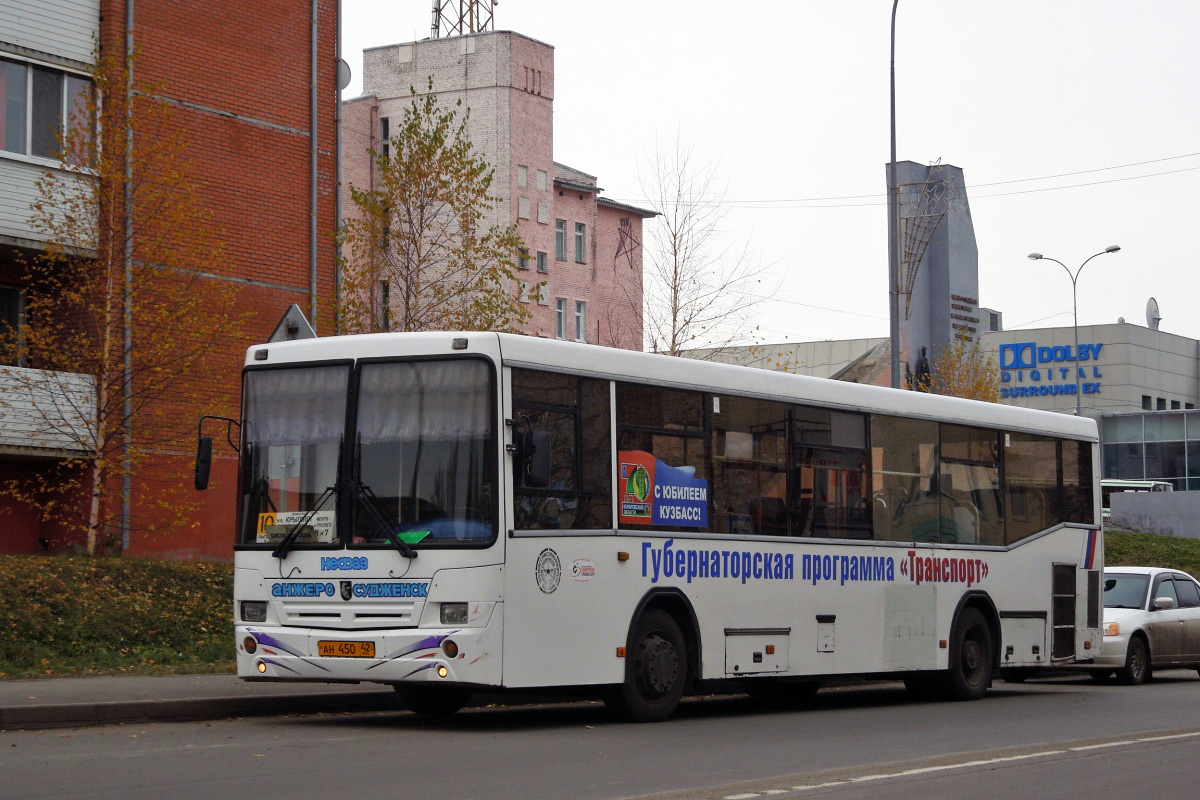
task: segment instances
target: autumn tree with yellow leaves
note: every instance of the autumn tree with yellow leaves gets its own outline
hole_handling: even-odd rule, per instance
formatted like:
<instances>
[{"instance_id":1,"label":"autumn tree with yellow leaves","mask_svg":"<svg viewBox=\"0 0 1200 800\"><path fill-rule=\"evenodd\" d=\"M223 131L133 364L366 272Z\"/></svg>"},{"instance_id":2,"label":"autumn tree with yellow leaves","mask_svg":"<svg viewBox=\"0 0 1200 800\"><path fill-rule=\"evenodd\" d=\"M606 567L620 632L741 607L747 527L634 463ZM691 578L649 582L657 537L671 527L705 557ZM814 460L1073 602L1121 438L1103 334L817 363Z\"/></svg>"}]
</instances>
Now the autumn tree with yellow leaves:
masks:
<instances>
[{"instance_id":1,"label":"autumn tree with yellow leaves","mask_svg":"<svg viewBox=\"0 0 1200 800\"><path fill-rule=\"evenodd\" d=\"M158 87L130 82L133 59L101 53L91 71L91 87L75 96L59 137L62 166L40 176L30 222L45 248L25 258L26 310L19 329L0 330L5 362L24 367L0 367L5 386L0 403L33 410L33 428L53 437L70 456L32 477L0 479L0 492L39 511L43 520L83 534L88 554L117 543L126 515L132 529L166 533L186 524L195 507L178 465L191 445L200 402L211 409L222 398L202 396L205 387L218 384L223 336L241 326L246 314L237 310L235 287L205 275L221 263L223 250L188 163L186 132L172 121L170 107L156 98Z\"/></svg>"},{"instance_id":2,"label":"autumn tree with yellow leaves","mask_svg":"<svg viewBox=\"0 0 1200 800\"><path fill-rule=\"evenodd\" d=\"M1000 402L999 369L993 356L982 349L978 341L962 337L956 337L948 344L943 346L931 363L927 386L915 388L937 394L991 402Z\"/></svg>"},{"instance_id":3,"label":"autumn tree with yellow leaves","mask_svg":"<svg viewBox=\"0 0 1200 800\"><path fill-rule=\"evenodd\" d=\"M519 301L514 286L515 259L524 245L514 227L487 223L501 199L490 194L495 170L475 152L467 131L469 110L462 111L461 101L446 109L432 93L418 100L415 96L387 147L373 152L376 180L372 188L350 187L355 210L344 223L341 233L344 279L341 309L343 328L347 333L447 330L514 331L531 316Z\"/></svg>"}]
</instances>

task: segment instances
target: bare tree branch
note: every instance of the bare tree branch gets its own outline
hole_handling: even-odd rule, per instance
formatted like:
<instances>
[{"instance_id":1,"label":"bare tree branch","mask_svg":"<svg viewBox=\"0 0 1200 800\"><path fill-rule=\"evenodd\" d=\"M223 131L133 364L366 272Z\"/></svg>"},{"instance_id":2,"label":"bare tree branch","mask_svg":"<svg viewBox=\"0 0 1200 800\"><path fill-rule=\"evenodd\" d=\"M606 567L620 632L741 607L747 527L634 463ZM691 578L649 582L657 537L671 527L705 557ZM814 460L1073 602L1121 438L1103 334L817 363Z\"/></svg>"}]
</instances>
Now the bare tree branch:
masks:
<instances>
[{"instance_id":1,"label":"bare tree branch","mask_svg":"<svg viewBox=\"0 0 1200 800\"><path fill-rule=\"evenodd\" d=\"M646 342L649 350L672 355L699 348L712 348L705 357L710 359L735 342L744 340L752 328L753 308L763 295L755 293L765 268L751 254L748 243L739 243L723 228L727 212L725 187L717 185L715 165L697 163L691 145L677 136L669 146L656 142L641 182L642 190L652 208L661 215L650 227L646 245L644 302Z\"/></svg>"}]
</instances>

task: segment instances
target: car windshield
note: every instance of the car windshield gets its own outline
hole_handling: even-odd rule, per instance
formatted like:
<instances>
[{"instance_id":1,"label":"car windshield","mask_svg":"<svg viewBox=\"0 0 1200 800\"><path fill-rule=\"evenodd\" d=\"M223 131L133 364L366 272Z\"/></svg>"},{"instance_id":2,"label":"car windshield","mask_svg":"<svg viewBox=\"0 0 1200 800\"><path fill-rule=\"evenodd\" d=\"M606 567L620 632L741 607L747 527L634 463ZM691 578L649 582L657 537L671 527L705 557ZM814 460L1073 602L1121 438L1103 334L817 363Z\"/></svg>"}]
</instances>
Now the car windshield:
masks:
<instances>
[{"instance_id":1,"label":"car windshield","mask_svg":"<svg viewBox=\"0 0 1200 800\"><path fill-rule=\"evenodd\" d=\"M356 494L353 544L390 546L392 533L413 546L442 543L484 543L494 538L496 527L496 422L492 370L486 361L469 358L442 361L426 360L366 363L360 369L354 461Z\"/></svg>"},{"instance_id":2,"label":"car windshield","mask_svg":"<svg viewBox=\"0 0 1200 800\"><path fill-rule=\"evenodd\" d=\"M1109 608L1139 609L1143 607L1149 579L1148 575L1144 575L1104 572L1104 607Z\"/></svg>"},{"instance_id":3,"label":"car windshield","mask_svg":"<svg viewBox=\"0 0 1200 800\"><path fill-rule=\"evenodd\" d=\"M296 545L329 545L337 538L336 515L339 456L345 429L349 364L247 370L244 380L241 473L240 544L278 544L295 531L290 541Z\"/></svg>"}]
</instances>

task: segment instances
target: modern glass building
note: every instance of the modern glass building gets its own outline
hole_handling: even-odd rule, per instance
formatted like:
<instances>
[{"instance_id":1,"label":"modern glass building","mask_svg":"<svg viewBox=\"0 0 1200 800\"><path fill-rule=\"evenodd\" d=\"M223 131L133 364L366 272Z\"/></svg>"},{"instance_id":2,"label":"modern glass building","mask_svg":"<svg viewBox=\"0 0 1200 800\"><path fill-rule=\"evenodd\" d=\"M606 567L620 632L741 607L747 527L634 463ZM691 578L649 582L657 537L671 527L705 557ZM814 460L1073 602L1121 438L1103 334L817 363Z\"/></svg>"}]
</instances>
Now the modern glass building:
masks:
<instances>
[{"instance_id":1,"label":"modern glass building","mask_svg":"<svg viewBox=\"0 0 1200 800\"><path fill-rule=\"evenodd\" d=\"M1161 412L1114 414L1103 416L1100 421L1103 458L1102 476L1106 478L1164 480L1172 483L1176 491L1200 490L1200 411L1165 411Z\"/></svg>"}]
</instances>

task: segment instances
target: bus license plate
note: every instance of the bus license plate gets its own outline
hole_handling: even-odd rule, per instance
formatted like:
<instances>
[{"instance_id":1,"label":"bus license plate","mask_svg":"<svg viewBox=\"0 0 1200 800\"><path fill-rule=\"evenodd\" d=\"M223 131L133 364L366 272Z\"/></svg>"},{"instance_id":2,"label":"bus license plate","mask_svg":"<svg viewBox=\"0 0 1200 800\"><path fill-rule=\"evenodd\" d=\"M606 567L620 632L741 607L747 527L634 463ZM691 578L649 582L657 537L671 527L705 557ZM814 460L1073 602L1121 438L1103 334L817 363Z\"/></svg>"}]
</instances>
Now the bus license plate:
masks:
<instances>
[{"instance_id":1,"label":"bus license plate","mask_svg":"<svg viewBox=\"0 0 1200 800\"><path fill-rule=\"evenodd\" d=\"M322 657L342 657L375 658L375 643L371 641L341 641L323 640L318 642L318 655Z\"/></svg>"}]
</instances>

